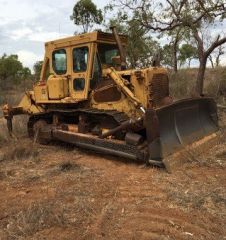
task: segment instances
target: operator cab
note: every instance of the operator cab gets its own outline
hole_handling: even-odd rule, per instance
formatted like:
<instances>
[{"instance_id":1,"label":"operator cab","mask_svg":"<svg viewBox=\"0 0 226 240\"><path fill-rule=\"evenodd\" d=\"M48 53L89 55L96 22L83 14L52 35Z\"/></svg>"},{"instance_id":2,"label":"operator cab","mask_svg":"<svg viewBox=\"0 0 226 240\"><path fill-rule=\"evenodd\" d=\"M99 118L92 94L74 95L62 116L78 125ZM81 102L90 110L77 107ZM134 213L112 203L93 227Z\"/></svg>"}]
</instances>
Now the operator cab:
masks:
<instances>
[{"instance_id":1,"label":"operator cab","mask_svg":"<svg viewBox=\"0 0 226 240\"><path fill-rule=\"evenodd\" d=\"M78 101L87 99L90 91L95 89L98 86L102 79L102 73L105 68L113 67L117 70L119 70L120 64L120 53L118 45L113 34L100 32L98 30L97 32L89 33L45 43L45 58L42 70L40 81L36 86L34 90L35 97L39 103L44 103L47 101L56 103L66 101L64 100ZM127 37L120 35L121 40L124 48L127 44ZM48 79L46 76L46 72L49 67L49 74L50 72Z\"/></svg>"}]
</instances>

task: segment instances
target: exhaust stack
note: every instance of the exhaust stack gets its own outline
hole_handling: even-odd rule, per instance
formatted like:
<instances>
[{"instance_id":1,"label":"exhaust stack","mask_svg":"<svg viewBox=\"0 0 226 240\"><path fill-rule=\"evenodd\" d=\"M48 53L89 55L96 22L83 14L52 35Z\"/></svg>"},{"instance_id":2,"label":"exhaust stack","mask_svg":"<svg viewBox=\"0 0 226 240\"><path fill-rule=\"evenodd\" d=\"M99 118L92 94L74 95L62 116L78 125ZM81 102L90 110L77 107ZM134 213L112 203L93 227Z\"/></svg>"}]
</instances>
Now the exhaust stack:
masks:
<instances>
[{"instance_id":1,"label":"exhaust stack","mask_svg":"<svg viewBox=\"0 0 226 240\"><path fill-rule=\"evenodd\" d=\"M111 29L117 43L119 50L120 57L121 61L121 70L125 70L126 68L126 56L125 51L122 45L121 40L119 36L115 26L111 26L110 29Z\"/></svg>"}]
</instances>

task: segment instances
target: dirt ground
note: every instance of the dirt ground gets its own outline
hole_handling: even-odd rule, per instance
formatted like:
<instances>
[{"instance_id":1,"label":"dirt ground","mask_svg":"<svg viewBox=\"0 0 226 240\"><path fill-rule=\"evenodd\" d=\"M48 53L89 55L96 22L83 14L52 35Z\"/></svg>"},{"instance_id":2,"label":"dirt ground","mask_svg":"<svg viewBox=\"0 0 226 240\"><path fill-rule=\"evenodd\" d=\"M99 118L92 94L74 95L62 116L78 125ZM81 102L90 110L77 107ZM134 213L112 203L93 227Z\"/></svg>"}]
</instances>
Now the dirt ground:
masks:
<instances>
[{"instance_id":1,"label":"dirt ground","mask_svg":"<svg viewBox=\"0 0 226 240\"><path fill-rule=\"evenodd\" d=\"M207 239L222 240L226 238L226 144L224 135L218 145L198 156L194 153L190 154L189 162L181 169L169 175L165 170L136 164L109 156L97 154L58 143L47 146L35 144L26 137L22 137L18 140L10 141L3 145L0 149L0 239L51 239L55 240L60 239L70 240L79 239L128 239L135 240L154 239L158 240Z\"/></svg>"}]
</instances>

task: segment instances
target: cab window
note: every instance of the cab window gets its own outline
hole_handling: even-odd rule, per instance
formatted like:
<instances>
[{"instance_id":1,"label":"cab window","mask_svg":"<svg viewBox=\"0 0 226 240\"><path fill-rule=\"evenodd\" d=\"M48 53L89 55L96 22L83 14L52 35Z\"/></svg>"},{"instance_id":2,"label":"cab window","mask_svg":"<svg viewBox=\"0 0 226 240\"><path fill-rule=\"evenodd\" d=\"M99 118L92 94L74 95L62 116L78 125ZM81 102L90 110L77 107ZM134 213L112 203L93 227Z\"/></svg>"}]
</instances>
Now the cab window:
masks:
<instances>
[{"instance_id":1,"label":"cab window","mask_svg":"<svg viewBox=\"0 0 226 240\"><path fill-rule=\"evenodd\" d=\"M59 75L66 74L67 70L67 61L66 50L64 49L58 49L60 50L55 50L53 53L52 60L53 58L53 69L55 72L55 73Z\"/></svg>"},{"instance_id":2,"label":"cab window","mask_svg":"<svg viewBox=\"0 0 226 240\"><path fill-rule=\"evenodd\" d=\"M98 51L100 58L102 64L113 65L112 58L119 55L119 51L117 45L111 44L99 44L98 47Z\"/></svg>"},{"instance_id":3,"label":"cab window","mask_svg":"<svg viewBox=\"0 0 226 240\"><path fill-rule=\"evenodd\" d=\"M73 82L73 87L75 91L83 91L85 88L85 79L83 78L75 78Z\"/></svg>"},{"instance_id":4,"label":"cab window","mask_svg":"<svg viewBox=\"0 0 226 240\"><path fill-rule=\"evenodd\" d=\"M85 72L87 70L88 58L88 47L80 47L82 48L77 48L73 49L73 71L76 72Z\"/></svg>"},{"instance_id":5,"label":"cab window","mask_svg":"<svg viewBox=\"0 0 226 240\"><path fill-rule=\"evenodd\" d=\"M93 89L94 89L100 80L101 80L102 74L100 61L98 56L96 55L94 60L93 71L93 76L90 81L90 88Z\"/></svg>"}]
</instances>

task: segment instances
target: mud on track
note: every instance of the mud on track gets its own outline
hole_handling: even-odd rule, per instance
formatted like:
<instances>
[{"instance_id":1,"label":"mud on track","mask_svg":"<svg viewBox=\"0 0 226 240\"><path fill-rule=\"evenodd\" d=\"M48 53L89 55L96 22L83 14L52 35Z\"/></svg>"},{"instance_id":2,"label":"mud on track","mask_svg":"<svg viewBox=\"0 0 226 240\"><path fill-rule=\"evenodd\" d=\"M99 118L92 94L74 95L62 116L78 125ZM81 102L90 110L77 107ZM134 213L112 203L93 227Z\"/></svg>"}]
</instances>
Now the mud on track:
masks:
<instances>
[{"instance_id":1,"label":"mud on track","mask_svg":"<svg viewBox=\"0 0 226 240\"><path fill-rule=\"evenodd\" d=\"M207 239L221 240L226 238L226 143L222 141L218 145L199 156L191 152L188 156L188 162L184 167L173 174L169 174L164 170L126 162L119 159L104 155L98 155L92 152L83 151L73 147L60 144L54 144L49 146L33 145L32 141L25 137L12 141L0 147L0 239L64 239L68 240L81 239L87 240L96 239L129 239L133 240L154 239L158 240L175 239Z\"/></svg>"}]
</instances>

